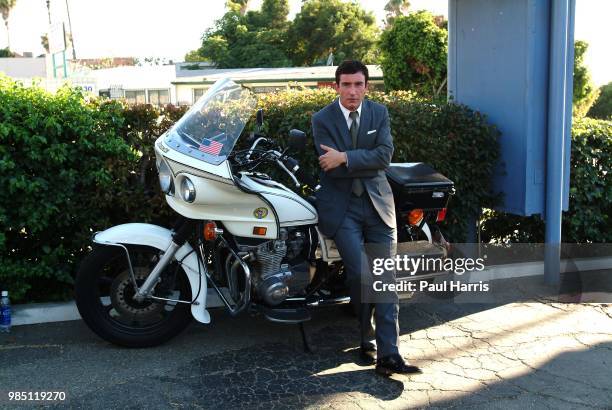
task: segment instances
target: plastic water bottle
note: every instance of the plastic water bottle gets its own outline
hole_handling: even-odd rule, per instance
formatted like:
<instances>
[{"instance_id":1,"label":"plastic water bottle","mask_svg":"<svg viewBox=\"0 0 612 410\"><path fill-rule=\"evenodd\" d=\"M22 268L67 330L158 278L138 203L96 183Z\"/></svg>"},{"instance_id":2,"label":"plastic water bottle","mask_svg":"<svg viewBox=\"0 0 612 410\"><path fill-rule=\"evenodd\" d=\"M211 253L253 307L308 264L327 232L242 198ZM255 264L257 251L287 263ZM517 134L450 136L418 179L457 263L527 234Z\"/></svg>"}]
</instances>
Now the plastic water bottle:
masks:
<instances>
[{"instance_id":1,"label":"plastic water bottle","mask_svg":"<svg viewBox=\"0 0 612 410\"><path fill-rule=\"evenodd\" d=\"M11 308L10 301L8 295L8 291L2 291L1 295L0 304L0 333L9 333L11 326Z\"/></svg>"}]
</instances>

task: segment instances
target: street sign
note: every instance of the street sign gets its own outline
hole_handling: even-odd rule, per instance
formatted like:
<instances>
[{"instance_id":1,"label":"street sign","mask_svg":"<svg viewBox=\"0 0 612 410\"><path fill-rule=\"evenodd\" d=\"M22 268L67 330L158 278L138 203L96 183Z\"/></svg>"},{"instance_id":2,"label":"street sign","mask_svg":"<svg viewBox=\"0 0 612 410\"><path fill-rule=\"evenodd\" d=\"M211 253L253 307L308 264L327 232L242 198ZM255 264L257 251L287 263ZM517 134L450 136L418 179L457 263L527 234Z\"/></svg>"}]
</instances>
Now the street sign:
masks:
<instances>
[{"instance_id":1,"label":"street sign","mask_svg":"<svg viewBox=\"0 0 612 410\"><path fill-rule=\"evenodd\" d=\"M66 39L65 32L64 23L57 23L50 26L48 32L49 52L52 54L58 53L66 50Z\"/></svg>"}]
</instances>

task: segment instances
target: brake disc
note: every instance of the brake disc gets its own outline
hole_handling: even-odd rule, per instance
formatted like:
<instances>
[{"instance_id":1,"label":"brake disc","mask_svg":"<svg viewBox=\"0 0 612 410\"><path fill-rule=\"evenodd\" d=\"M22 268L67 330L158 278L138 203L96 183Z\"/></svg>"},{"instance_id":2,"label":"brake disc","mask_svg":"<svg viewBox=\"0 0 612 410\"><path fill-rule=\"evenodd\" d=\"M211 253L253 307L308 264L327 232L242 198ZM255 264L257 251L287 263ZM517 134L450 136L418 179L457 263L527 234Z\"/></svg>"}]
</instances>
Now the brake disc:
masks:
<instances>
[{"instance_id":1,"label":"brake disc","mask_svg":"<svg viewBox=\"0 0 612 410\"><path fill-rule=\"evenodd\" d=\"M126 270L116 276L111 285L111 301L113 306L119 314L133 315L141 317L146 317L156 315L163 310L164 305L159 303L155 303L149 300L145 300L139 302L133 298L135 291L129 272ZM139 286L142 285L150 272L149 269L142 267L134 267L134 273L136 282Z\"/></svg>"}]
</instances>

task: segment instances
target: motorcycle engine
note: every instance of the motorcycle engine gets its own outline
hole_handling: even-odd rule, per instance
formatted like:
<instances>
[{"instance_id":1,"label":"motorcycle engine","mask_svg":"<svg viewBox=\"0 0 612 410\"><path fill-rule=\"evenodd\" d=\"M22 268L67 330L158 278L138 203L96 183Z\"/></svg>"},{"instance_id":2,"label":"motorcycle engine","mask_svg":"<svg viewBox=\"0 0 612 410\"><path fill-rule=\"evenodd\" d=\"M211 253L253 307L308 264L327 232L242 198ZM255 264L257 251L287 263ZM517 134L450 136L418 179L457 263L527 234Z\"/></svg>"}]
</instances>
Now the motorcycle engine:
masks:
<instances>
[{"instance_id":1,"label":"motorcycle engine","mask_svg":"<svg viewBox=\"0 0 612 410\"><path fill-rule=\"evenodd\" d=\"M257 294L269 305L273 306L279 304L289 297L298 294L306 288L314 275L314 269L308 261L311 242L308 228L287 229L283 227L280 232L279 239L265 242L256 246L248 246L250 252L255 255L256 261L254 265L253 284ZM244 250L245 246L239 246Z\"/></svg>"}]
</instances>

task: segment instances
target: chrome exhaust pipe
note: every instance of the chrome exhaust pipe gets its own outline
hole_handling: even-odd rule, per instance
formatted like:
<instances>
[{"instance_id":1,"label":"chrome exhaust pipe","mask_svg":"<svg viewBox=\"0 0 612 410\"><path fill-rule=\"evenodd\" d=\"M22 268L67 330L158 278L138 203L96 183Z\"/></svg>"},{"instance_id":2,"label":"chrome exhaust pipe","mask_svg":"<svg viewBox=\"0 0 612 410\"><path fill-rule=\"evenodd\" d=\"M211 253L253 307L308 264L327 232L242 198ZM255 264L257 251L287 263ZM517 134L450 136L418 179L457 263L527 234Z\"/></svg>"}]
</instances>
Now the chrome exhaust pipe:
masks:
<instances>
[{"instance_id":1,"label":"chrome exhaust pipe","mask_svg":"<svg viewBox=\"0 0 612 410\"><path fill-rule=\"evenodd\" d=\"M251 299L251 273L246 261L250 258L250 254L247 254L241 257L236 253L222 236L219 236L220 239L234 257L235 261L232 265L231 272L226 270L226 276L228 283L232 285L233 281L229 274L235 275L238 264L242 269L244 274L245 286L244 292L241 298L237 302L233 300L231 296L227 298L225 296L214 280L207 271L206 274L209 281L228 310L231 316L235 316L242 312L250 305Z\"/></svg>"}]
</instances>

